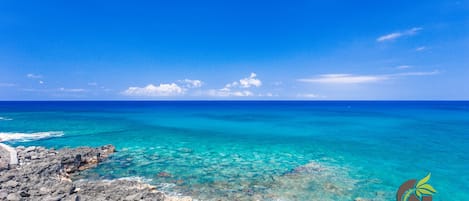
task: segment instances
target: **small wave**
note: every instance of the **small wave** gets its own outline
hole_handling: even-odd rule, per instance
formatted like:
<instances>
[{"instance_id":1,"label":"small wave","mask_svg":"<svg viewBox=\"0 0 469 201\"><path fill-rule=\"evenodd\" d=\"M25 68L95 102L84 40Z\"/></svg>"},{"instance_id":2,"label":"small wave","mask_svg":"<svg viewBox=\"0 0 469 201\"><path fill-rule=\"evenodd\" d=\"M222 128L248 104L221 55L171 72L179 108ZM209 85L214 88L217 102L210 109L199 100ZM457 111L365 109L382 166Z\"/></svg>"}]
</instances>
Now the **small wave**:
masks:
<instances>
[{"instance_id":1,"label":"small wave","mask_svg":"<svg viewBox=\"0 0 469 201\"><path fill-rule=\"evenodd\" d=\"M130 177L125 177L113 179L105 179L93 178L95 179L85 178L76 180L76 181L81 182L98 182L96 181L106 182L110 183L116 181L136 181L140 183L147 184L152 182L152 179L145 178L143 177L136 176L132 176Z\"/></svg>"},{"instance_id":2,"label":"small wave","mask_svg":"<svg viewBox=\"0 0 469 201\"><path fill-rule=\"evenodd\" d=\"M152 179L145 178L143 177L136 176L133 176L129 177L123 177L116 180L132 181L135 181L143 183L148 183L152 182Z\"/></svg>"},{"instance_id":3,"label":"small wave","mask_svg":"<svg viewBox=\"0 0 469 201\"><path fill-rule=\"evenodd\" d=\"M43 132L25 133L5 132L0 132L0 141L13 141L24 142L42 139L63 136L64 133L61 131L51 131L47 132Z\"/></svg>"},{"instance_id":4,"label":"small wave","mask_svg":"<svg viewBox=\"0 0 469 201\"><path fill-rule=\"evenodd\" d=\"M9 121L14 119L4 117L0 117L0 121L2 120L5 121Z\"/></svg>"}]
</instances>

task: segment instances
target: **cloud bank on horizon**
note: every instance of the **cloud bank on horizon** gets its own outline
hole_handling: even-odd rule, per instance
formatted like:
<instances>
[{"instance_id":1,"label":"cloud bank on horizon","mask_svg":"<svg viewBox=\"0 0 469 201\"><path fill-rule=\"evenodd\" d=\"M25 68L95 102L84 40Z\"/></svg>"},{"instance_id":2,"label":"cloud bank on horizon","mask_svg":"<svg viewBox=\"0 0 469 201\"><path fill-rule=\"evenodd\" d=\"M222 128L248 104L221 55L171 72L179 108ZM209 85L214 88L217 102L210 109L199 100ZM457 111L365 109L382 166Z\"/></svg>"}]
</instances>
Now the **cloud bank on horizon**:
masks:
<instances>
[{"instance_id":1,"label":"cloud bank on horizon","mask_svg":"<svg viewBox=\"0 0 469 201\"><path fill-rule=\"evenodd\" d=\"M51 100L180 99L306 99L310 100L377 99L395 99L399 100L416 99L469 99L469 85L465 84L469 74L469 7L468 1L441 1L411 2L402 0L385 7L379 2L369 2L365 5L347 1L329 2L270 2L268 7L258 2L224 2L215 1L203 2L188 1L183 4L171 2L151 2L141 3L102 1L91 4L83 2L73 6L66 3L58 3L53 6L43 3L22 4L18 2L5 2L0 11L0 100Z\"/></svg>"}]
</instances>

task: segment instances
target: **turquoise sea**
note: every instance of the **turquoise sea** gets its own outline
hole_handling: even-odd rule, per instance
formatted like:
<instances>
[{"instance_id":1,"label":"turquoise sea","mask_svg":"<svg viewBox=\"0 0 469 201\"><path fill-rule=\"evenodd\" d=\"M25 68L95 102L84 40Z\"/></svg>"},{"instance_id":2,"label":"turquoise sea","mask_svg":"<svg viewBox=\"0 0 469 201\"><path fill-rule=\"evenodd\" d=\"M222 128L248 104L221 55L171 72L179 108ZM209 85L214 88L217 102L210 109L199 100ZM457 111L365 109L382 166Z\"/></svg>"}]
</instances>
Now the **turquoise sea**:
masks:
<instances>
[{"instance_id":1,"label":"turquoise sea","mask_svg":"<svg viewBox=\"0 0 469 201\"><path fill-rule=\"evenodd\" d=\"M432 199L442 201L469 200L469 102L441 101L309 101L101 101L69 102L0 102L0 137L11 145L32 145L59 148L64 147L116 145L118 152L95 169L83 172L75 179L139 179L156 185L160 189L171 194L189 195L199 200L353 200L359 197L371 200L395 200L395 193L400 184L410 179L419 179L432 172L430 183L438 191Z\"/></svg>"}]
</instances>

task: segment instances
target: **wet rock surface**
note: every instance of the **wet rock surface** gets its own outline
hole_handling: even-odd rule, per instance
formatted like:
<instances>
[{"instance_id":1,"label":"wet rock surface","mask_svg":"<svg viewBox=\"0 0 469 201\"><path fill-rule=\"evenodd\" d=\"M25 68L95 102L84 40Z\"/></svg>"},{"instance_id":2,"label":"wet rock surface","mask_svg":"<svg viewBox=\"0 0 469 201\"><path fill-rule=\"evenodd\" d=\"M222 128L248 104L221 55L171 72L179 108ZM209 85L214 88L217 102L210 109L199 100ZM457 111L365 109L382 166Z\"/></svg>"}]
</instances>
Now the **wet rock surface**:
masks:
<instances>
[{"instance_id":1,"label":"wet rock surface","mask_svg":"<svg viewBox=\"0 0 469 201\"><path fill-rule=\"evenodd\" d=\"M107 145L98 148L80 147L81 148L55 150L42 147L16 147L19 163L16 167L3 166L4 168L0 169L0 200L71 200L75 201L82 200L150 200L173 201L189 201L193 199L187 197L169 197L152 186L138 181L121 180L88 181L84 180L72 181L70 176L74 173L94 167L100 162L104 160L115 151L115 147L111 145Z\"/></svg>"}]
</instances>

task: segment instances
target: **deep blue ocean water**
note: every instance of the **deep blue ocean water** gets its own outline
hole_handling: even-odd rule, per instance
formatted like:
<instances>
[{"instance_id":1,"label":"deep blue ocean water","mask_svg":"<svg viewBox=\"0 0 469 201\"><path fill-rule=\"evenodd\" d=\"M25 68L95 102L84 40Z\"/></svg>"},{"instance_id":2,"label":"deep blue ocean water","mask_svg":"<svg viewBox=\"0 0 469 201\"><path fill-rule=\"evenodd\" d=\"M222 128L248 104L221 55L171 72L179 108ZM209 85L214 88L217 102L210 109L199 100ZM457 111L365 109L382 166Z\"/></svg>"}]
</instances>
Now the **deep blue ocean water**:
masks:
<instances>
[{"instance_id":1,"label":"deep blue ocean water","mask_svg":"<svg viewBox=\"0 0 469 201\"><path fill-rule=\"evenodd\" d=\"M222 101L137 101L133 102L115 101L111 102L0 102L0 137L12 145L34 145L59 148L64 147L115 145L119 151L97 168L78 175L76 179L106 179L129 178L141 179L156 185L162 190L173 194L190 195L201 200L353 200L358 197L376 200L395 200L395 193L400 184L410 179L420 179L431 171L432 175L429 183L437 189L434 200L469 200L469 102L433 101L424 102L414 101L393 102L389 101ZM303 169L308 171L294 171Z\"/></svg>"}]
</instances>

